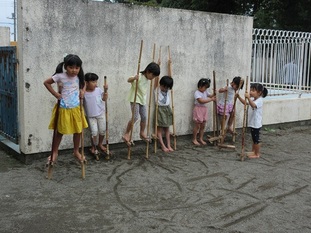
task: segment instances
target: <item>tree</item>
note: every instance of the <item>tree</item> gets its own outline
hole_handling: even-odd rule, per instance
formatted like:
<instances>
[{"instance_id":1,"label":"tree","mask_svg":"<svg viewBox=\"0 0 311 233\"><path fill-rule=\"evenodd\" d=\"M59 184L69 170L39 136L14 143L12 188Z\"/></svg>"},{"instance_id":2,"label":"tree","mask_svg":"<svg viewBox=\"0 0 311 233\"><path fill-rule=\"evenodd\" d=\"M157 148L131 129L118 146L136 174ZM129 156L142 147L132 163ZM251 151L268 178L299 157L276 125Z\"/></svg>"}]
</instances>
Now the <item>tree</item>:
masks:
<instances>
[{"instance_id":1,"label":"tree","mask_svg":"<svg viewBox=\"0 0 311 233\"><path fill-rule=\"evenodd\" d=\"M183 9L211 12L245 15L254 17L254 27L257 28L276 29L283 30L291 30L311 32L311 0L120 0L119 3L129 3L143 5Z\"/></svg>"}]
</instances>

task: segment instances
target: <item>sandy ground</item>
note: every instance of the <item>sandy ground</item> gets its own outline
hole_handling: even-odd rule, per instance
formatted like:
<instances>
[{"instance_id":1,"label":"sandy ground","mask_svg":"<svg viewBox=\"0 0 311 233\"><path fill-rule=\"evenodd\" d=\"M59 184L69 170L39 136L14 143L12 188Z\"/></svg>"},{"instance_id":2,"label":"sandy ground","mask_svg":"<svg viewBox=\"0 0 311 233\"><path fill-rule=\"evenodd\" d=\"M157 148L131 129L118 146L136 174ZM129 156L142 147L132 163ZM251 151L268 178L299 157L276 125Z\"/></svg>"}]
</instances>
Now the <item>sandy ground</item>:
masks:
<instances>
[{"instance_id":1,"label":"sandy ground","mask_svg":"<svg viewBox=\"0 0 311 233\"><path fill-rule=\"evenodd\" d=\"M149 160L144 159L146 145L139 143L133 148L131 160L127 160L127 149L124 144L113 149L114 158L107 162L103 159L97 162L87 154L88 162L86 169L86 179L81 181L81 169L74 161L71 152L62 152L55 167L52 180L46 180L45 159L36 160L30 165L25 165L13 158L4 151L0 150L0 200L0 232L136 232L283 232L311 232L311 168L311 126L298 126L293 127L262 130L262 158L240 162L237 156L241 150L241 138L238 134L235 150L219 149L211 145L198 147L192 145L190 136L178 137L177 151L167 154L160 152L153 154L153 145ZM251 147L250 134L247 133L246 149ZM228 135L227 142L232 139Z\"/></svg>"}]
</instances>

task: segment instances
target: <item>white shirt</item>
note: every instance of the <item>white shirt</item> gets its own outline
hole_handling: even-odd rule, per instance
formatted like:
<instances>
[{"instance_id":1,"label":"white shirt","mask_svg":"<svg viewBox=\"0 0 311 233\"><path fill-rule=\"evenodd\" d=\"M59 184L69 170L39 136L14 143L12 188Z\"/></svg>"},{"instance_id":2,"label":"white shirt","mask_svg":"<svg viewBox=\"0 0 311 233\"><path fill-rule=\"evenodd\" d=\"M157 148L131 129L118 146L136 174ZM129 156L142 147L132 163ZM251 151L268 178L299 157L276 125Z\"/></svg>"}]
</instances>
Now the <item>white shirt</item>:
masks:
<instances>
[{"instance_id":1,"label":"white shirt","mask_svg":"<svg viewBox=\"0 0 311 233\"><path fill-rule=\"evenodd\" d=\"M99 87L97 87L93 90L95 91L90 92L86 91L84 94L84 106L86 114L89 117L96 117L102 115L105 111L105 102L102 100L103 92Z\"/></svg>"},{"instance_id":2,"label":"white shirt","mask_svg":"<svg viewBox=\"0 0 311 233\"><path fill-rule=\"evenodd\" d=\"M155 100L156 102L158 97L158 105L161 106L166 106L170 105L170 91L168 90L167 92L161 91L161 90L159 87L154 90L155 96ZM157 94L158 92L158 96L157 98Z\"/></svg>"},{"instance_id":3,"label":"white shirt","mask_svg":"<svg viewBox=\"0 0 311 233\"><path fill-rule=\"evenodd\" d=\"M194 94L195 101L194 104L198 106L205 106L206 103L201 104L201 103L198 102L198 100L199 98L206 99L211 95L207 90L203 92L202 92L198 90L196 90Z\"/></svg>"},{"instance_id":4,"label":"white shirt","mask_svg":"<svg viewBox=\"0 0 311 233\"><path fill-rule=\"evenodd\" d=\"M261 97L257 98L259 99L254 100L255 105L256 103L256 108L251 108L253 107L249 106L248 115L248 126L257 129L262 127L262 116L263 110L262 112L263 106L263 98Z\"/></svg>"}]
</instances>

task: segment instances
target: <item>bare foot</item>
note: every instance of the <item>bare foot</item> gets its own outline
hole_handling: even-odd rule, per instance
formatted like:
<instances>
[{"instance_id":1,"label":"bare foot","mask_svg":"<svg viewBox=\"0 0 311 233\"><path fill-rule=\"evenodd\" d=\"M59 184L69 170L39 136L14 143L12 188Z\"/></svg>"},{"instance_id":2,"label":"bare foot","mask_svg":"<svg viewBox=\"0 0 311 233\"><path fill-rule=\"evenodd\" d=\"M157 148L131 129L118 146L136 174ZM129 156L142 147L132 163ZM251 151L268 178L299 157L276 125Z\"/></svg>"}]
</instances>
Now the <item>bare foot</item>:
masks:
<instances>
[{"instance_id":1,"label":"bare foot","mask_svg":"<svg viewBox=\"0 0 311 233\"><path fill-rule=\"evenodd\" d=\"M161 148L163 152L169 152L169 149L163 146Z\"/></svg>"},{"instance_id":2,"label":"bare foot","mask_svg":"<svg viewBox=\"0 0 311 233\"><path fill-rule=\"evenodd\" d=\"M246 156L254 156L255 154L253 151L251 152L246 152Z\"/></svg>"},{"instance_id":3,"label":"bare foot","mask_svg":"<svg viewBox=\"0 0 311 233\"><path fill-rule=\"evenodd\" d=\"M79 152L75 152L74 155L74 156L76 159L76 160L80 162L80 163L86 161L85 156L83 159L82 156Z\"/></svg>"},{"instance_id":4,"label":"bare foot","mask_svg":"<svg viewBox=\"0 0 311 233\"><path fill-rule=\"evenodd\" d=\"M192 140L192 143L195 145L200 146L200 143L196 140Z\"/></svg>"},{"instance_id":5,"label":"bare foot","mask_svg":"<svg viewBox=\"0 0 311 233\"><path fill-rule=\"evenodd\" d=\"M122 136L122 140L128 145L126 146L131 146L131 143L129 141L129 135L126 134Z\"/></svg>"},{"instance_id":6,"label":"bare foot","mask_svg":"<svg viewBox=\"0 0 311 233\"><path fill-rule=\"evenodd\" d=\"M169 152L173 152L175 150L170 147L168 147Z\"/></svg>"},{"instance_id":7,"label":"bare foot","mask_svg":"<svg viewBox=\"0 0 311 233\"><path fill-rule=\"evenodd\" d=\"M247 155L248 158L253 159L260 158L260 155L254 155L256 154L252 155Z\"/></svg>"},{"instance_id":8,"label":"bare foot","mask_svg":"<svg viewBox=\"0 0 311 233\"><path fill-rule=\"evenodd\" d=\"M108 151L107 150L107 148L106 147L102 145L98 145L98 146L100 149L101 150L104 152Z\"/></svg>"},{"instance_id":9,"label":"bare foot","mask_svg":"<svg viewBox=\"0 0 311 233\"><path fill-rule=\"evenodd\" d=\"M140 134L140 138L144 141L146 142L150 142L150 138L146 135L144 134Z\"/></svg>"},{"instance_id":10,"label":"bare foot","mask_svg":"<svg viewBox=\"0 0 311 233\"><path fill-rule=\"evenodd\" d=\"M207 143L202 139L199 140L199 141L202 145L206 145Z\"/></svg>"}]
</instances>

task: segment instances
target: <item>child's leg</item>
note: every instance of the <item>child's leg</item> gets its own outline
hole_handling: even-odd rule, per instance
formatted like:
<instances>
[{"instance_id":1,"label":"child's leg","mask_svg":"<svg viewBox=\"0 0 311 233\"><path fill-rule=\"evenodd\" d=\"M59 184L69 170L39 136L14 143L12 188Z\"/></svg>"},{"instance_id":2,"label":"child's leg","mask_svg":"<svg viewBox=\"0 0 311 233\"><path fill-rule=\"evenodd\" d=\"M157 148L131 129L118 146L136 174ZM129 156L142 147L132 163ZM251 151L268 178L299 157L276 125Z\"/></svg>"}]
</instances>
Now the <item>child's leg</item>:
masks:
<instances>
[{"instance_id":1,"label":"child's leg","mask_svg":"<svg viewBox=\"0 0 311 233\"><path fill-rule=\"evenodd\" d=\"M193 144L198 145L200 145L198 141L197 140L197 135L199 131L200 127L200 124L195 122L195 123L193 131L193 139L192 140Z\"/></svg>"},{"instance_id":2,"label":"child's leg","mask_svg":"<svg viewBox=\"0 0 311 233\"><path fill-rule=\"evenodd\" d=\"M148 137L149 136L145 134L146 123L147 119L147 113L146 106L144 105L139 105L139 112L141 120L140 125L140 138L144 140L149 140Z\"/></svg>"},{"instance_id":3,"label":"child's leg","mask_svg":"<svg viewBox=\"0 0 311 233\"><path fill-rule=\"evenodd\" d=\"M174 151L175 150L171 147L170 132L169 127L166 127L162 129L164 130L166 139L167 147L170 152Z\"/></svg>"},{"instance_id":4,"label":"child's leg","mask_svg":"<svg viewBox=\"0 0 311 233\"><path fill-rule=\"evenodd\" d=\"M95 147L96 149L95 145L97 144L97 140L98 128L97 119L94 117L90 117L88 118L89 128L91 132L92 144L91 153L94 154L95 152Z\"/></svg>"},{"instance_id":5,"label":"child's leg","mask_svg":"<svg viewBox=\"0 0 311 233\"><path fill-rule=\"evenodd\" d=\"M52 148L53 154L53 162L56 162L58 157L58 152L59 146L61 142L63 134L58 133L60 132L55 132L56 134L54 139L54 143ZM49 159L50 161L50 156Z\"/></svg>"},{"instance_id":6,"label":"child's leg","mask_svg":"<svg viewBox=\"0 0 311 233\"><path fill-rule=\"evenodd\" d=\"M165 129L161 127L157 127L157 136L161 146L161 149L165 152L169 152L169 150L165 145L163 141L163 138L162 131Z\"/></svg>"},{"instance_id":7,"label":"child's leg","mask_svg":"<svg viewBox=\"0 0 311 233\"><path fill-rule=\"evenodd\" d=\"M74 133L73 135L74 151L74 155L78 160L82 161L82 156L79 151L81 137L81 133Z\"/></svg>"},{"instance_id":8,"label":"child's leg","mask_svg":"<svg viewBox=\"0 0 311 233\"><path fill-rule=\"evenodd\" d=\"M258 158L260 157L259 150L260 150L259 137L260 129L251 128L251 133L253 142L252 151L252 152L247 154L248 158Z\"/></svg>"},{"instance_id":9,"label":"child's leg","mask_svg":"<svg viewBox=\"0 0 311 233\"><path fill-rule=\"evenodd\" d=\"M132 115L134 110L134 118L133 127L132 124L132 119L129 120L127 125L125 134L122 137L123 141L128 142L129 142L130 138L130 133L132 129L132 126L133 128L135 123L139 118L139 104L135 104L135 108L134 106L133 108L134 104L132 103L131 102L131 107L132 113Z\"/></svg>"},{"instance_id":10,"label":"child's leg","mask_svg":"<svg viewBox=\"0 0 311 233\"><path fill-rule=\"evenodd\" d=\"M103 146L103 141L105 136L106 130L106 123L105 114L104 112L101 116L97 117L97 121L99 134L98 139L99 137L98 142L98 146L102 151L106 151L107 150L106 147Z\"/></svg>"},{"instance_id":11,"label":"child's leg","mask_svg":"<svg viewBox=\"0 0 311 233\"><path fill-rule=\"evenodd\" d=\"M203 140L203 139L205 127L206 122L204 122L200 124L199 135L199 142L204 145L208 144Z\"/></svg>"}]
</instances>

